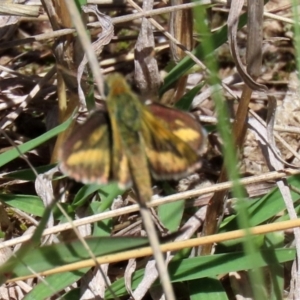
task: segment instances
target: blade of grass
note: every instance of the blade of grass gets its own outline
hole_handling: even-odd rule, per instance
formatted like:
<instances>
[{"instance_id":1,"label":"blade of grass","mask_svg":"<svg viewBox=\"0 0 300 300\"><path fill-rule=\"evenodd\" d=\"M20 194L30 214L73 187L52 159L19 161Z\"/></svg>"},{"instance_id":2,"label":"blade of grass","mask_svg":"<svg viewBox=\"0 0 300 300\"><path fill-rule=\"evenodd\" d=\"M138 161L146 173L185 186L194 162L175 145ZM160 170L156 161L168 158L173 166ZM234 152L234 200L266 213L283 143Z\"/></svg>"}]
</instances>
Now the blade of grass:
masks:
<instances>
[{"instance_id":1,"label":"blade of grass","mask_svg":"<svg viewBox=\"0 0 300 300\"><path fill-rule=\"evenodd\" d=\"M19 146L18 147L21 153L25 153L33 149L47 141L52 138L56 136L63 131L67 129L70 125L72 121L72 117L69 118L69 119L60 125L56 127L36 138L29 141ZM19 152L15 149L13 149L0 154L0 167L4 166L4 165L20 156Z\"/></svg>"},{"instance_id":2,"label":"blade of grass","mask_svg":"<svg viewBox=\"0 0 300 300\"><path fill-rule=\"evenodd\" d=\"M253 269L253 262L245 258L245 252L237 252L235 253L229 253L196 257L170 263L169 268L172 282L177 282L193 280L211 276L216 276L230 272ZM256 267L264 267L268 265L281 263L293 260L295 256L295 249L278 249L276 250L257 251L255 258L255 263ZM122 278L113 283L111 287L119 298L120 297L128 294L124 285L124 279ZM132 288L135 288L139 283L143 276L144 270L142 269L135 272L132 282ZM110 299L111 295L108 291L106 294L106 298Z\"/></svg>"},{"instance_id":3,"label":"blade of grass","mask_svg":"<svg viewBox=\"0 0 300 300\"><path fill-rule=\"evenodd\" d=\"M250 226L246 203L244 199L244 193L239 181L239 176L237 166L237 157L230 125L229 118L225 104L225 101L220 91L216 90L212 97L216 106L218 121L217 127L223 142L224 164L228 178L233 182L232 193L238 199L237 208L240 213L238 219L239 227L247 230ZM204 34L207 38L202 42L203 50L206 58L205 62L210 74L209 82L213 87L220 83L218 78L217 65L215 59L211 54L214 52L215 48L210 37L211 33L205 22L206 18L205 11L200 7L194 8L194 12L197 17L195 27L198 32ZM217 231L217 220L222 218L223 208L224 206L223 199L213 197L212 200L218 203L210 202L207 212L206 219L204 226L203 235L209 235ZM249 233L244 240L244 250L246 254L245 259L251 262L256 256L257 249L256 248ZM261 270L258 268L253 268L253 272L250 272L252 287L259 286L263 282ZM254 288L253 291L256 299L264 299L264 296L259 289ZM206 254L211 251L209 245L202 248L202 252ZM208 218L211 222L211 217L214 224L208 224ZM222 173L219 177L222 178Z\"/></svg>"}]
</instances>

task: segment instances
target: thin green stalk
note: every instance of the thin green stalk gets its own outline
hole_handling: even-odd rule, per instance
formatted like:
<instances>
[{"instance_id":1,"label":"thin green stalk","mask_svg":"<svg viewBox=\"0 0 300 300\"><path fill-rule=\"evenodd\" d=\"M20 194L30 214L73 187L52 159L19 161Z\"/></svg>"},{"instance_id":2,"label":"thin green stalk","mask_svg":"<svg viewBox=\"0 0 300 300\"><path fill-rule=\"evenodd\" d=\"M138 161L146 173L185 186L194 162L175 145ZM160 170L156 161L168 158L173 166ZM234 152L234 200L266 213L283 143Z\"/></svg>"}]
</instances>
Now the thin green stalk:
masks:
<instances>
[{"instance_id":1,"label":"thin green stalk","mask_svg":"<svg viewBox=\"0 0 300 300\"><path fill-rule=\"evenodd\" d=\"M243 241L243 245L246 256L245 259L252 263L253 267L252 271L249 273L255 299L265 299L265 294L263 293L263 289L256 287L261 287L263 283L263 276L260 268L255 267L256 255L258 250L248 229L251 225L249 222L249 218L243 189L239 182L239 173L237 167L238 163L236 150L234 146L234 141L231 130L227 109L224 98L219 90L216 88L212 97L214 101L218 118L217 128L223 142L224 163L226 168L228 177L233 183L232 190L234 197L238 199L237 206L238 212L238 222L240 228L244 228L248 234ZM194 11L196 23L195 25L197 32L208 38L202 41L202 47L206 58L205 63L210 73L208 80L209 84L213 87L216 87L221 84L217 74L218 67L213 55L208 55L215 51L215 48L210 37L211 34L205 22L206 18L205 12L202 7L195 7Z\"/></svg>"}]
</instances>

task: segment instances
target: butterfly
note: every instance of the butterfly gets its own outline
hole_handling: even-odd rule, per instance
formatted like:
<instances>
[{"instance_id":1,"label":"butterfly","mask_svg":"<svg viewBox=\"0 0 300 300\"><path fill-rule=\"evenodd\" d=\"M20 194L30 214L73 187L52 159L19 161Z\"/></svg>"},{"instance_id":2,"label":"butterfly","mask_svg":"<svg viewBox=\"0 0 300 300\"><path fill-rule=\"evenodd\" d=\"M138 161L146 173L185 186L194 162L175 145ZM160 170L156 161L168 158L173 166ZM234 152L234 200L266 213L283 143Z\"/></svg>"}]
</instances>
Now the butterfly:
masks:
<instances>
[{"instance_id":1,"label":"butterfly","mask_svg":"<svg viewBox=\"0 0 300 300\"><path fill-rule=\"evenodd\" d=\"M143 104L131 90L123 76L117 73L107 77L108 92L106 104L106 109L98 110L92 113L85 123L77 127L67 138L59 152L60 167L63 172L77 181L88 183L106 184L111 181L117 181L120 188L125 189L133 184L142 195L145 186L151 186L151 175L154 179L163 180L180 179L201 167L201 160L200 155L205 139L205 135L202 127L192 115L177 109L150 102ZM144 197L151 198L150 194L145 192Z\"/></svg>"}]
</instances>

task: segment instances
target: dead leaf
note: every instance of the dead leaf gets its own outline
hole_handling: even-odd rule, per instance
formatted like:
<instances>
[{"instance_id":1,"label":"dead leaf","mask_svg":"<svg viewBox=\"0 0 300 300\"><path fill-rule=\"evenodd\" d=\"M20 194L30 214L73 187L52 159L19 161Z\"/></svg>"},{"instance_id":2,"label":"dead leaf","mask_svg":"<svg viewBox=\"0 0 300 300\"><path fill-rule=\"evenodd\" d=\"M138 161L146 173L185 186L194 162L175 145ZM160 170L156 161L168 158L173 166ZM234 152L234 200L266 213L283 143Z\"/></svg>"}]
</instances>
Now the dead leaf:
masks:
<instances>
[{"instance_id":1,"label":"dead leaf","mask_svg":"<svg viewBox=\"0 0 300 300\"><path fill-rule=\"evenodd\" d=\"M96 5L90 6L82 6L82 10L86 13L91 13L95 14L102 28L102 32L98 35L98 39L91 44L97 56L101 53L104 46L108 44L111 40L114 34L114 27L112 21L110 17L104 14L99 11ZM86 107L85 99L85 95L81 85L81 81L82 77L85 67L88 62L87 54L84 54L83 58L78 67L77 76L78 90L80 105L82 109Z\"/></svg>"},{"instance_id":2,"label":"dead leaf","mask_svg":"<svg viewBox=\"0 0 300 300\"><path fill-rule=\"evenodd\" d=\"M237 33L239 16L243 8L244 0L232 0L230 9L227 22L228 28L228 37L231 53L234 61L236 65L238 71L240 75L244 81L252 90L256 90L265 92L267 91L267 87L261 84L256 83L253 79L248 73L243 65L239 55L238 54L237 37Z\"/></svg>"},{"instance_id":3,"label":"dead leaf","mask_svg":"<svg viewBox=\"0 0 300 300\"><path fill-rule=\"evenodd\" d=\"M152 28L152 24L146 19L148 18L143 18L139 35L135 47L135 58L134 62L135 66L135 80L141 92L142 96L146 98L150 98L154 100L158 98L158 90L162 82L160 76L154 50L155 46L154 37ZM146 11L152 10L153 6L153 0L147 0L143 2L143 10Z\"/></svg>"}]
</instances>

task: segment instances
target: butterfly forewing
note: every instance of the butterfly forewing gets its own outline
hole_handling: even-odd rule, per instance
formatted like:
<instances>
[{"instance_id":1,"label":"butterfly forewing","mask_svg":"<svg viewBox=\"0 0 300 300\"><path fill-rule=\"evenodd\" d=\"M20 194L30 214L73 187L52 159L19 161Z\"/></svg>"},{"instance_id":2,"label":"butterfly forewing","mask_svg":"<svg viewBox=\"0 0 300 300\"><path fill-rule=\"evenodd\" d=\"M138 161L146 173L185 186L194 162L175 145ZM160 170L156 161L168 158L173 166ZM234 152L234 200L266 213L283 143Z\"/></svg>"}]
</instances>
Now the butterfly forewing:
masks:
<instances>
[{"instance_id":1,"label":"butterfly forewing","mask_svg":"<svg viewBox=\"0 0 300 300\"><path fill-rule=\"evenodd\" d=\"M191 114L181 111L177 109L164 106L157 103L153 103L147 106L147 107L157 119L164 123L164 126L170 130L178 137L183 141L189 144L192 149L200 154L204 144L206 134L200 124Z\"/></svg>"},{"instance_id":2,"label":"butterfly forewing","mask_svg":"<svg viewBox=\"0 0 300 300\"><path fill-rule=\"evenodd\" d=\"M62 147L59 154L61 163L60 167L64 173L78 181L85 183L93 183L104 184L108 182L111 178L112 148L111 130L108 116L105 111L95 111L83 125L78 125L68 137Z\"/></svg>"},{"instance_id":3,"label":"butterfly forewing","mask_svg":"<svg viewBox=\"0 0 300 300\"><path fill-rule=\"evenodd\" d=\"M154 178L159 179L177 179L187 175L201 166L201 162L199 156L190 144L182 138L175 134L164 120L155 117L151 111L146 108L143 112L142 125L141 131L151 172ZM174 129L180 126L173 125ZM175 118L172 122L176 122ZM165 107L159 106L161 108Z\"/></svg>"}]
</instances>

